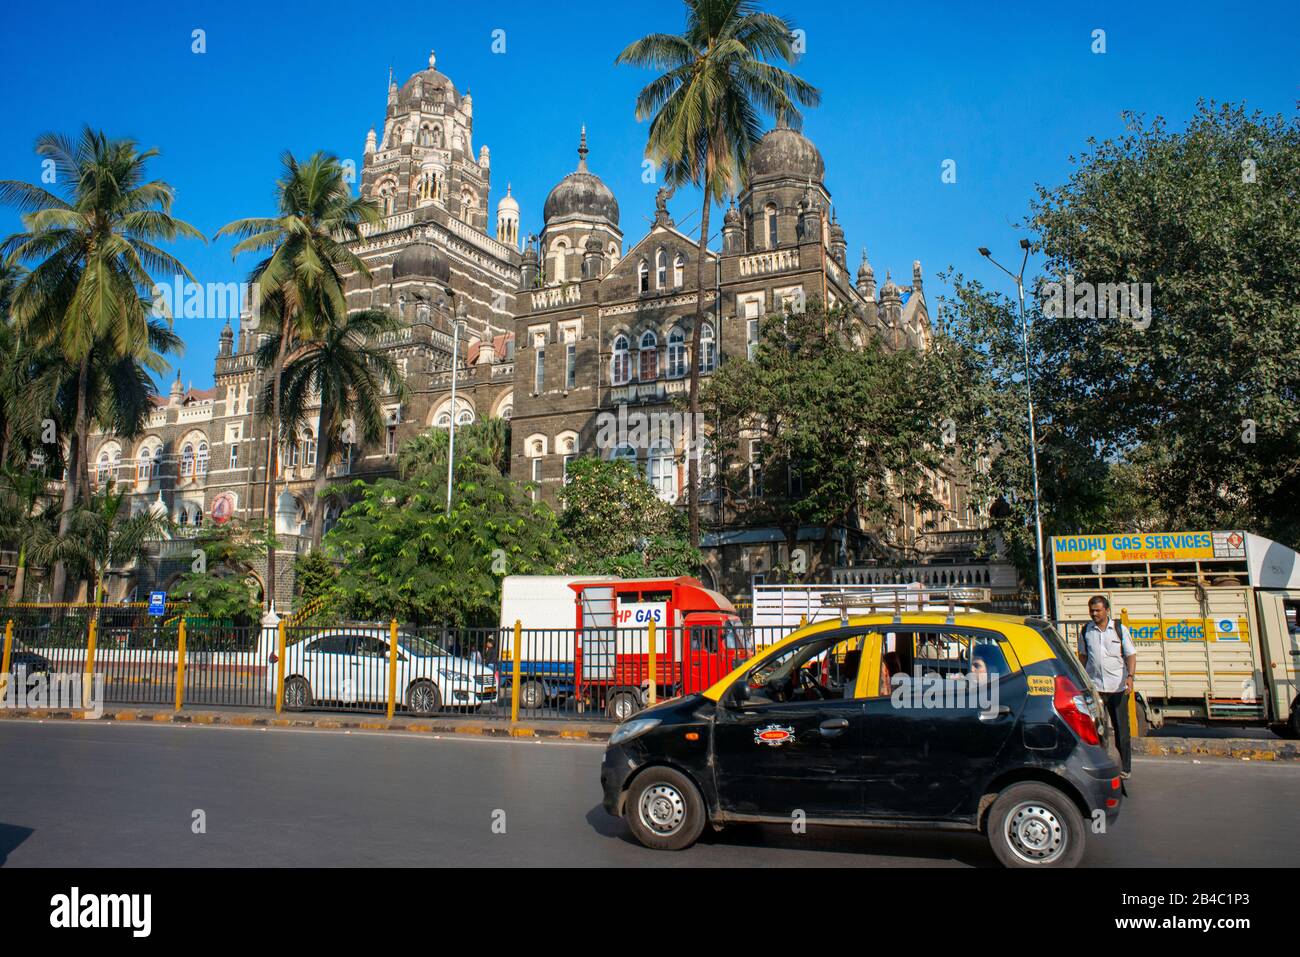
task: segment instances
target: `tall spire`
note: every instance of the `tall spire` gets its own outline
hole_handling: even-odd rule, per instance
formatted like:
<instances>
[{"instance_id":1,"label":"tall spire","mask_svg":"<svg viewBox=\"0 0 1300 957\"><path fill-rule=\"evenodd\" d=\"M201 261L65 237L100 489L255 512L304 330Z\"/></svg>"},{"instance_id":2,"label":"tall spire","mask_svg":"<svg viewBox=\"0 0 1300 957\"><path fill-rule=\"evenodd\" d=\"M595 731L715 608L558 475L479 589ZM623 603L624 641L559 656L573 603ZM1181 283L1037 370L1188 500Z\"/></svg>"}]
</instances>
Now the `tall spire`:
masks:
<instances>
[{"instance_id":1,"label":"tall spire","mask_svg":"<svg viewBox=\"0 0 1300 957\"><path fill-rule=\"evenodd\" d=\"M589 151L587 145L587 137L585 127L583 123L581 130L580 144L578 150L579 158L578 171L583 172L587 172L586 158Z\"/></svg>"}]
</instances>

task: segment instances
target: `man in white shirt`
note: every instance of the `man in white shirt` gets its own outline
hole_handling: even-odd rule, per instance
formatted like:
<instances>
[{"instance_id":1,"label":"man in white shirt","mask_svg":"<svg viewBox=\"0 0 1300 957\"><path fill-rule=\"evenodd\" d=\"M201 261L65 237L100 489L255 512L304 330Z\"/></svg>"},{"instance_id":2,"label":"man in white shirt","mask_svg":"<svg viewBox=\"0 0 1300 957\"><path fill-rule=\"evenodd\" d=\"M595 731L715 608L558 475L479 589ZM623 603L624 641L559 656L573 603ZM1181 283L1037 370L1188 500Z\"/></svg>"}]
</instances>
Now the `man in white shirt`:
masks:
<instances>
[{"instance_id":1,"label":"man in white shirt","mask_svg":"<svg viewBox=\"0 0 1300 957\"><path fill-rule=\"evenodd\" d=\"M1092 622L1082 630L1079 645L1079 656L1092 681L1101 693L1114 728L1123 768L1122 777L1128 778L1131 771L1131 751L1128 710L1128 695L1132 692L1136 661L1136 651L1130 635L1120 622L1111 618L1109 599L1099 594L1090 599L1089 611Z\"/></svg>"}]
</instances>

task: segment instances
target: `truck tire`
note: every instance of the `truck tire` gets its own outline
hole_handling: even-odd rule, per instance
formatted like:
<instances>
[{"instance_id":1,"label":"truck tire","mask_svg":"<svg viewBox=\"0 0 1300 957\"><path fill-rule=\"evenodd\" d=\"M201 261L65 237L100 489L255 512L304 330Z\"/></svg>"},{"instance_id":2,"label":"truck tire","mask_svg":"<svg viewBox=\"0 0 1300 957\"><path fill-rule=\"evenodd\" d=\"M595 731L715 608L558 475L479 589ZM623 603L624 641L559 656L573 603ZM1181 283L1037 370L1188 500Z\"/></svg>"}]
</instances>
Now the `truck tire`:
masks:
<instances>
[{"instance_id":1,"label":"truck tire","mask_svg":"<svg viewBox=\"0 0 1300 957\"><path fill-rule=\"evenodd\" d=\"M695 843L707 822L707 815L701 795L693 782L682 773L667 767L651 767L635 778L629 791L624 813L633 836L645 847L660 850L682 850Z\"/></svg>"},{"instance_id":2,"label":"truck tire","mask_svg":"<svg viewBox=\"0 0 1300 957\"><path fill-rule=\"evenodd\" d=\"M520 709L528 710L539 709L545 704L546 694L544 685L540 681L530 680L521 684L519 694Z\"/></svg>"},{"instance_id":3,"label":"truck tire","mask_svg":"<svg viewBox=\"0 0 1300 957\"><path fill-rule=\"evenodd\" d=\"M636 695L629 691L621 691L612 695L607 702L606 711L608 717L620 723L628 719L640 709L640 705Z\"/></svg>"},{"instance_id":4,"label":"truck tire","mask_svg":"<svg viewBox=\"0 0 1300 957\"><path fill-rule=\"evenodd\" d=\"M1078 865L1085 851L1086 829L1082 815L1069 796L1053 786L1036 782L1022 782L1013 785L998 795L989 811L986 830L991 847L1001 864L1009 868L1057 867L1070 868Z\"/></svg>"}]
</instances>

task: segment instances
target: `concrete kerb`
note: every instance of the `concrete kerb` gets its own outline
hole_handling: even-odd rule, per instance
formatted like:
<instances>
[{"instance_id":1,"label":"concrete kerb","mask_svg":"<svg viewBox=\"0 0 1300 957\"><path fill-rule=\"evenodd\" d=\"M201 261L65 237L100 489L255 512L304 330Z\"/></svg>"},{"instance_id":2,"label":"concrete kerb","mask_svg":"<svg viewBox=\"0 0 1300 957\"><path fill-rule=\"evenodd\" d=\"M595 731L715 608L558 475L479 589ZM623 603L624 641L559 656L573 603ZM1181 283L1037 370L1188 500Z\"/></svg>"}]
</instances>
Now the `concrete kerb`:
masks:
<instances>
[{"instance_id":1,"label":"concrete kerb","mask_svg":"<svg viewBox=\"0 0 1300 957\"><path fill-rule=\"evenodd\" d=\"M194 709L178 713L168 708L124 707L106 709L99 720L275 728L384 731L424 734L453 734L486 737L600 741L607 741L613 729L612 725L560 720L534 720L512 725L508 722L450 716L434 718L396 718L391 721L371 715L341 715L336 713L277 715L269 711L228 712ZM1155 757L1211 757L1261 761L1300 761L1300 742L1282 740L1145 737L1132 739L1134 754ZM0 710L0 718L38 720L82 720L88 717L84 711Z\"/></svg>"},{"instance_id":2,"label":"concrete kerb","mask_svg":"<svg viewBox=\"0 0 1300 957\"><path fill-rule=\"evenodd\" d=\"M604 741L608 738L614 727L595 723L552 720L531 721L511 726L510 722L448 716L431 719L399 718L389 721L380 716L327 714L315 715L308 714L278 715L269 711L235 712L192 710L178 713L168 708L126 707L105 709L99 720L255 727L409 732L423 734L451 734L496 737ZM91 720L85 711L52 711L12 710L0 712L0 718L46 720Z\"/></svg>"}]
</instances>

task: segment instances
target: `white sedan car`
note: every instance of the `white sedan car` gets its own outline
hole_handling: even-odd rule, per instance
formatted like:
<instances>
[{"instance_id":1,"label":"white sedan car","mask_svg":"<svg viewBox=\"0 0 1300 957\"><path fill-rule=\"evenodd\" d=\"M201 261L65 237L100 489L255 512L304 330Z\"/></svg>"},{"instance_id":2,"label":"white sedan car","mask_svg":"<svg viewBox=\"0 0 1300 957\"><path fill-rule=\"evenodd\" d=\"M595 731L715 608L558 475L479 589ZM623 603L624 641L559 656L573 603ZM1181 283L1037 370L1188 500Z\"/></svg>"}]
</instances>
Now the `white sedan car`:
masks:
<instances>
[{"instance_id":1,"label":"white sedan car","mask_svg":"<svg viewBox=\"0 0 1300 957\"><path fill-rule=\"evenodd\" d=\"M292 711L326 703L367 706L385 706L388 699L390 657L389 632L384 628L350 626L322 630L285 648L284 706ZM398 704L416 714L427 715L446 707L476 709L497 699L496 676L491 667L450 653L431 640L406 633L398 633L396 692ZM274 695L277 659L273 650L268 658L267 678Z\"/></svg>"}]
</instances>

